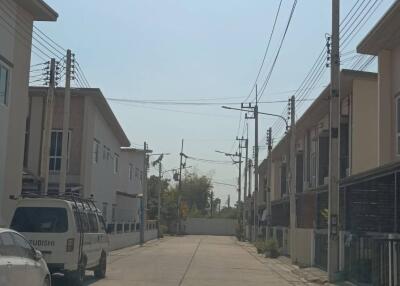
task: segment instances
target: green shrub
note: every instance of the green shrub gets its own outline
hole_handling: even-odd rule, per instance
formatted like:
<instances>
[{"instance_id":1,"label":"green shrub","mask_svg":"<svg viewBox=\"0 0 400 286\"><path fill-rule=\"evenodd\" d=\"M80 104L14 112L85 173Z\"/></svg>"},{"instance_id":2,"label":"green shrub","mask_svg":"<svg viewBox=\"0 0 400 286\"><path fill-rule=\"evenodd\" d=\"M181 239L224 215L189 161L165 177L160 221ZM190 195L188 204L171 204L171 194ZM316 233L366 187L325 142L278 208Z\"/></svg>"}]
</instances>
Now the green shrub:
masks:
<instances>
[{"instance_id":1,"label":"green shrub","mask_svg":"<svg viewBox=\"0 0 400 286\"><path fill-rule=\"evenodd\" d=\"M256 248L258 253L265 253L266 249L266 241L264 240L257 240L254 244L254 245Z\"/></svg>"},{"instance_id":2,"label":"green shrub","mask_svg":"<svg viewBox=\"0 0 400 286\"><path fill-rule=\"evenodd\" d=\"M265 242L265 253L266 257L275 258L277 258L279 255L278 244L276 240L270 239L266 241Z\"/></svg>"}]
</instances>

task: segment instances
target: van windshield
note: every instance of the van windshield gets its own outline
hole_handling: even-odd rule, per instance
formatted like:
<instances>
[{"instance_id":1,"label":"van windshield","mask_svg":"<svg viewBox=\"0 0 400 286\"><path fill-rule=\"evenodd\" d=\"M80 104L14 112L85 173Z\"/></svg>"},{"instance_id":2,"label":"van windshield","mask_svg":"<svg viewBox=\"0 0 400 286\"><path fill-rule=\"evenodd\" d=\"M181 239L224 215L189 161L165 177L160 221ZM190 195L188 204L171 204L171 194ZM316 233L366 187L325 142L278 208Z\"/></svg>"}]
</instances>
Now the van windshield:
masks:
<instances>
[{"instance_id":1,"label":"van windshield","mask_svg":"<svg viewBox=\"0 0 400 286\"><path fill-rule=\"evenodd\" d=\"M66 209L62 208L46 207L20 207L16 209L16 210L13 218L11 224L10 228L19 232L46 233L62 233L68 231L68 222Z\"/></svg>"}]
</instances>

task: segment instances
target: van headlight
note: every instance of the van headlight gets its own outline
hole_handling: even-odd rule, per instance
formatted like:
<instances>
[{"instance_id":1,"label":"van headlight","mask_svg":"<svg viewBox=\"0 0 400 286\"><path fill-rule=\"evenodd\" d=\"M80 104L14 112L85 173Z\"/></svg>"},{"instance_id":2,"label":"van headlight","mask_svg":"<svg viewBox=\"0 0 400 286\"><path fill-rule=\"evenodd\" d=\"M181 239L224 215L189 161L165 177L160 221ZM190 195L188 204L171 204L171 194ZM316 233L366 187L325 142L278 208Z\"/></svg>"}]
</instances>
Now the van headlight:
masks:
<instances>
[{"instance_id":1,"label":"van headlight","mask_svg":"<svg viewBox=\"0 0 400 286\"><path fill-rule=\"evenodd\" d=\"M74 238L71 238L67 240L66 248L66 252L72 252L74 249Z\"/></svg>"}]
</instances>

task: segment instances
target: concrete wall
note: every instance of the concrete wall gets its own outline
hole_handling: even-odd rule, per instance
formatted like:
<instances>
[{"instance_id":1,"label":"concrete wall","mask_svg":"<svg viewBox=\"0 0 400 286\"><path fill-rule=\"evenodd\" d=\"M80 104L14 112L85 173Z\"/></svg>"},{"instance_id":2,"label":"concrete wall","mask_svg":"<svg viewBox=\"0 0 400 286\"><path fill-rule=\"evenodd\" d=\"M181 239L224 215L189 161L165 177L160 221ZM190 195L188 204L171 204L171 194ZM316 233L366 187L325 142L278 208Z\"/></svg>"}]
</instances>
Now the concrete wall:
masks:
<instances>
[{"instance_id":1,"label":"concrete wall","mask_svg":"<svg viewBox=\"0 0 400 286\"><path fill-rule=\"evenodd\" d=\"M376 80L359 80L355 79L353 82L351 130L351 175L356 174L378 166L378 120L377 97L378 86Z\"/></svg>"},{"instance_id":2,"label":"concrete wall","mask_svg":"<svg viewBox=\"0 0 400 286\"><path fill-rule=\"evenodd\" d=\"M233 219L219 219L197 218L189 218L184 221L184 227L185 233L193 235L219 235L232 236L236 233L235 229L236 229L237 220Z\"/></svg>"},{"instance_id":3,"label":"concrete wall","mask_svg":"<svg viewBox=\"0 0 400 286\"><path fill-rule=\"evenodd\" d=\"M314 237L314 233L313 229L306 229L296 228L295 231L295 256L292 260L296 263L302 266L311 266L313 265Z\"/></svg>"},{"instance_id":4,"label":"concrete wall","mask_svg":"<svg viewBox=\"0 0 400 286\"><path fill-rule=\"evenodd\" d=\"M109 235L110 243L110 250L114 250L119 249L126 247L135 245L140 243L140 232L136 231L135 232L121 233L117 233L111 234ZM147 230L149 231L145 231L144 238L145 242L148 241L152 240L157 238L157 230Z\"/></svg>"},{"instance_id":5,"label":"concrete wall","mask_svg":"<svg viewBox=\"0 0 400 286\"><path fill-rule=\"evenodd\" d=\"M0 210L0 225L4 225L8 224L13 208L13 202L8 199L9 195L18 195L21 189L22 180L24 145L25 128L28 104L28 90L31 49L31 36L25 34L32 32L33 16L13 1L2 2L0 4L0 16L7 21L8 24L0 25L0 59L3 65L9 69L9 80L8 101L7 105L0 104ZM22 26L16 23L23 22ZM25 35L22 39L21 34Z\"/></svg>"}]
</instances>

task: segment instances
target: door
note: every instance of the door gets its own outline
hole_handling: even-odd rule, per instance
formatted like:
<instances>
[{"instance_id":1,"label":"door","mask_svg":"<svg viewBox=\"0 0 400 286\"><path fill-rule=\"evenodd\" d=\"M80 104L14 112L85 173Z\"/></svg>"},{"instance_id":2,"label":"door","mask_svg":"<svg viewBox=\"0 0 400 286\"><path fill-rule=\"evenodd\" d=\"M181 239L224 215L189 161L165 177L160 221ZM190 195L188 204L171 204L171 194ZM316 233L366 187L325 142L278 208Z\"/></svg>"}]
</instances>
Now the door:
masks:
<instances>
[{"instance_id":1,"label":"door","mask_svg":"<svg viewBox=\"0 0 400 286\"><path fill-rule=\"evenodd\" d=\"M9 278L9 267L11 267L10 260L8 259L7 252L0 236L0 286L4 286L12 284Z\"/></svg>"},{"instance_id":2,"label":"door","mask_svg":"<svg viewBox=\"0 0 400 286\"><path fill-rule=\"evenodd\" d=\"M35 260L35 251L30 245L22 236L15 233L10 233L19 252L20 257L24 259L26 275L29 279L29 283L36 285L40 285L43 283L45 275L40 261Z\"/></svg>"},{"instance_id":3,"label":"door","mask_svg":"<svg viewBox=\"0 0 400 286\"><path fill-rule=\"evenodd\" d=\"M5 261L4 263L7 270L4 270L8 273L7 277L9 284L7 285L29 285L28 280L26 273L25 259L19 255L19 252L12 237L10 232L4 232L0 234L0 239L2 242L1 252L2 257Z\"/></svg>"}]
</instances>

